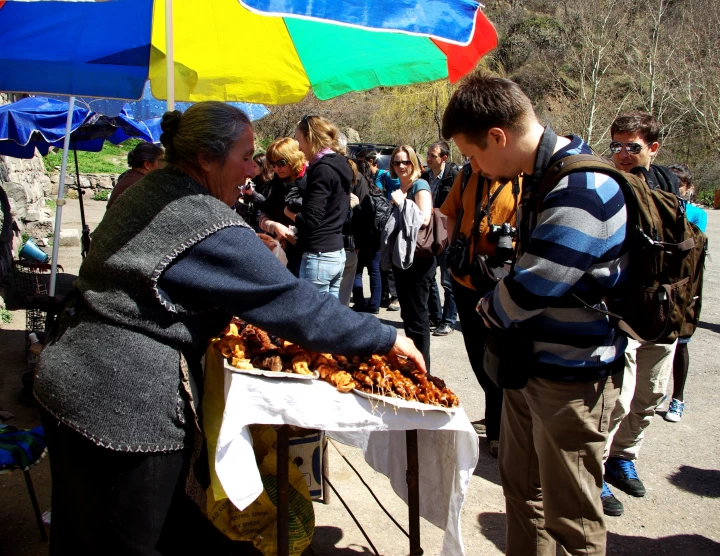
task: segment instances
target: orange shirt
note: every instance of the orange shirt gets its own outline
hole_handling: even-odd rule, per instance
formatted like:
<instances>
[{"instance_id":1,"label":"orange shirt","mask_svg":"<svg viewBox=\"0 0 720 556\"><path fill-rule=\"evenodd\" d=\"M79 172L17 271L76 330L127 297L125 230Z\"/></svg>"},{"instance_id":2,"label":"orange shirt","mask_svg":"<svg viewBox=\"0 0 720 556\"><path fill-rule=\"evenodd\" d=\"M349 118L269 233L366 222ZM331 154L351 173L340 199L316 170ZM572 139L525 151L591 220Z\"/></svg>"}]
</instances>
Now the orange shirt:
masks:
<instances>
[{"instance_id":1,"label":"orange shirt","mask_svg":"<svg viewBox=\"0 0 720 556\"><path fill-rule=\"evenodd\" d=\"M462 204L464 211L459 231L466 237L470 239L470 248L472 253L487 255L494 255L496 243L489 241L487 235L490 224L499 225L507 222L516 228L516 220L515 199L512 193L512 182L508 182L493 202L489 215L482 220L479 230L478 246L476 250L472 236L476 207L476 197L479 190L482 197L482 206L484 207L488 199L487 184L488 180L480 179L480 188L478 184L480 173L473 173L470 178L462 197ZM463 172L460 171L445 201L440 209L443 214L454 219L459 215L461 203L461 183ZM470 276L457 276L451 271L453 278L466 287L474 289L470 280ZM494 181L490 183L490 197L502 183ZM453 229L448 228L448 234L452 235ZM522 177L519 182L522 186Z\"/></svg>"}]
</instances>

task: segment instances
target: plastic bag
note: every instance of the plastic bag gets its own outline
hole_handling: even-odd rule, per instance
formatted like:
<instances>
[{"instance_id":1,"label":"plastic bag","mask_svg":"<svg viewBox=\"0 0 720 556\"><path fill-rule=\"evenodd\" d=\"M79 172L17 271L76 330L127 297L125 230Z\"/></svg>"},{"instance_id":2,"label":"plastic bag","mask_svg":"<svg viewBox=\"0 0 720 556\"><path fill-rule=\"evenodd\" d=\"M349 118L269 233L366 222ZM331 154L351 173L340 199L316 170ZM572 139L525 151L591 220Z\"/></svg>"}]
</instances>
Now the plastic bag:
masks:
<instances>
[{"instance_id":1,"label":"plastic bag","mask_svg":"<svg viewBox=\"0 0 720 556\"><path fill-rule=\"evenodd\" d=\"M264 488L262 494L244 510L237 509L227 497L215 472L214 455L224 408L224 370L221 356L211 343L206 354L205 369L205 390L203 398L203 424L207 441L211 480L211 484L207 491L207 516L211 523L231 540L250 541L266 556L277 555L277 501L276 432L271 425L254 425L250 427L254 451ZM312 542L315 523L314 511L305 478L294 463L289 461L289 522L290 556L299 556Z\"/></svg>"}]
</instances>

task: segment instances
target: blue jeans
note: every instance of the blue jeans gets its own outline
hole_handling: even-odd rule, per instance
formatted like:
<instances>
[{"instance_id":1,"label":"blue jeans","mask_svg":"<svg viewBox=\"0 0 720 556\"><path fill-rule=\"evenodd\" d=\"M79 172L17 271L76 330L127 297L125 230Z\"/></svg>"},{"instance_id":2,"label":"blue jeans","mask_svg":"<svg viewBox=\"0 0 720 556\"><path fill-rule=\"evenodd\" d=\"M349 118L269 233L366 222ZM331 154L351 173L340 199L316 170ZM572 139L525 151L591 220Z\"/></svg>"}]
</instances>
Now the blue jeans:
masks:
<instances>
[{"instance_id":1,"label":"blue jeans","mask_svg":"<svg viewBox=\"0 0 720 556\"><path fill-rule=\"evenodd\" d=\"M380 268L380 250L373 252L366 250L360 250L353 291L353 297L355 305L359 308L366 308L371 310L375 310L380 308L382 293L382 288ZM362 277L364 268L367 268L370 280L370 289L371 295L369 301L364 298L363 285Z\"/></svg>"},{"instance_id":2,"label":"blue jeans","mask_svg":"<svg viewBox=\"0 0 720 556\"><path fill-rule=\"evenodd\" d=\"M345 249L338 250L340 251L320 253L303 253L300 267L299 278L307 280L314 284L320 293L328 293L339 299L340 286L345 265Z\"/></svg>"}]
</instances>

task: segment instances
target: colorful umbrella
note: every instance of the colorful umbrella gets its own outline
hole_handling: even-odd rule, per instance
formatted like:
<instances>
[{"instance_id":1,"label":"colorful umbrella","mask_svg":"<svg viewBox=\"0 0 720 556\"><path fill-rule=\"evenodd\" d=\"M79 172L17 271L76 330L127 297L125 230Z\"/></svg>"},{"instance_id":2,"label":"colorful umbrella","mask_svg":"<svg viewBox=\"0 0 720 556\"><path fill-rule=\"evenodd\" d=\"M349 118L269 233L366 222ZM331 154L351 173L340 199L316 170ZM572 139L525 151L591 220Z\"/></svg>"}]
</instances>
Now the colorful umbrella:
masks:
<instances>
[{"instance_id":1,"label":"colorful umbrella","mask_svg":"<svg viewBox=\"0 0 720 556\"><path fill-rule=\"evenodd\" d=\"M121 98L140 98L145 77L150 77L154 97L167 98L168 75L174 82L174 99L186 101L225 100L272 104L298 102L312 89L319 99L328 99L352 91L445 79L456 80L473 69L481 56L497 45L497 34L474 0L384 0L316 2L305 0L237 0L165 0L115 0L111 2L82 3L7 2L0 9L0 33L4 44L0 57L0 90ZM168 41L165 23L165 4L172 5L172 40ZM174 71L166 72L170 46Z\"/></svg>"}]
</instances>

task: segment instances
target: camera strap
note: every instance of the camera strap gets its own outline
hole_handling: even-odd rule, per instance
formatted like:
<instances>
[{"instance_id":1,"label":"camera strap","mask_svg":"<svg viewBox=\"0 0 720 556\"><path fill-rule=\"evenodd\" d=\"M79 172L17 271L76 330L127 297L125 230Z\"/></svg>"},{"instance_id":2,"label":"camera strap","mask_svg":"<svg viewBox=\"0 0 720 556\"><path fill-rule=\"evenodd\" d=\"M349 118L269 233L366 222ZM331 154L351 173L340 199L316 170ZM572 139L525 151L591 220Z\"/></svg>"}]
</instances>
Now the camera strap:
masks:
<instances>
[{"instance_id":1,"label":"camera strap","mask_svg":"<svg viewBox=\"0 0 720 556\"><path fill-rule=\"evenodd\" d=\"M487 191L487 201L483 209L480 208L482 204L482 195L483 191L478 191L479 195L476 196L476 207L475 218L473 224L473 244L476 251L477 249L480 226L483 219L489 215L492 204L504 188L507 182L501 183L490 197L490 192L491 184L490 180L486 179L484 181L484 185Z\"/></svg>"},{"instance_id":2,"label":"camera strap","mask_svg":"<svg viewBox=\"0 0 720 556\"><path fill-rule=\"evenodd\" d=\"M461 171L462 175L461 182L460 207L459 213L458 213L452 235L450 239L450 245L456 240L461 224L464 213L463 196L472 173L472 169L469 163L464 165Z\"/></svg>"},{"instance_id":3,"label":"camera strap","mask_svg":"<svg viewBox=\"0 0 720 556\"><path fill-rule=\"evenodd\" d=\"M550 127L546 126L540 141L537 152L532 176L524 176L523 191L517 222L519 251L518 256L524 251L529 242L530 236L536 225L537 215L537 200L540 193L539 189L543 174L552 161L558 137Z\"/></svg>"}]
</instances>

